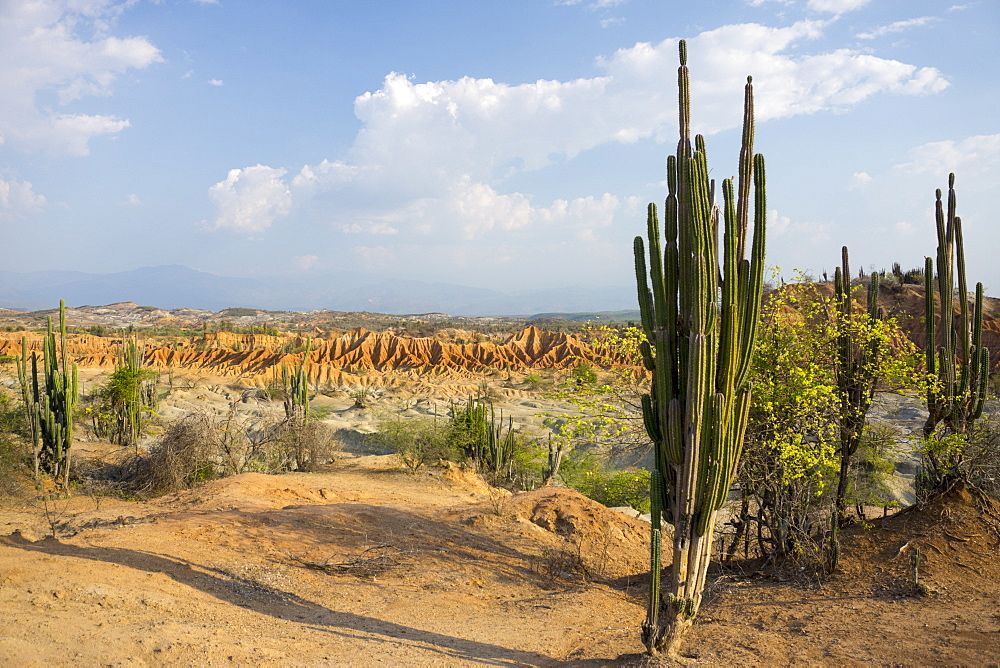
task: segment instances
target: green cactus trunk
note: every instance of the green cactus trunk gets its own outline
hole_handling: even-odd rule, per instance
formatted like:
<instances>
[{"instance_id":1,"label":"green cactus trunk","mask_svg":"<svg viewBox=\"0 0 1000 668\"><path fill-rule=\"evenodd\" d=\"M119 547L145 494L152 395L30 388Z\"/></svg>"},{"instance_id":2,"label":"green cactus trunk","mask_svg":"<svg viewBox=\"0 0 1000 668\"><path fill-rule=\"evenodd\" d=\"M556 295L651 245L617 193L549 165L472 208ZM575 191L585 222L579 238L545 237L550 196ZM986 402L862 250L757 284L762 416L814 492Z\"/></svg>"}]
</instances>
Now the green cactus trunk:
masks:
<instances>
[{"instance_id":1,"label":"green cactus trunk","mask_svg":"<svg viewBox=\"0 0 1000 668\"><path fill-rule=\"evenodd\" d=\"M43 383L39 384L38 371L38 354L32 351L29 371L26 339L22 339L22 354L18 361L18 374L32 435L35 473L36 478L43 474L51 475L55 482L64 489L69 488L70 454L73 438L73 417L78 391L78 372L75 364L70 368L66 341L67 335L64 300L60 300L59 312L59 346L49 318L42 351Z\"/></svg>"},{"instance_id":2,"label":"green cactus trunk","mask_svg":"<svg viewBox=\"0 0 1000 668\"><path fill-rule=\"evenodd\" d=\"M927 391L928 417L923 428L923 436L928 439L947 433L968 435L974 424L981 416L987 395L990 365L988 349L982 344L983 284L977 283L973 307L969 306L961 219L956 215L957 201L954 186L955 176L952 172L949 176L948 204L943 201L941 189L936 191L937 265L937 282L934 284L934 262L930 257L925 260L925 324L927 333L926 366L931 379ZM952 468L951 463L937 460L933 453L928 453L930 473L938 477ZM955 317L955 273L957 263L958 318ZM935 305L935 286L940 300L940 316Z\"/></svg>"},{"instance_id":3,"label":"green cactus trunk","mask_svg":"<svg viewBox=\"0 0 1000 668\"><path fill-rule=\"evenodd\" d=\"M285 391L284 408L287 418L305 423L308 418L309 408L308 377L305 369L305 365L310 355L311 341L307 344L301 360L290 373L284 365L281 370L282 378L282 385Z\"/></svg>"},{"instance_id":4,"label":"green cactus trunk","mask_svg":"<svg viewBox=\"0 0 1000 668\"><path fill-rule=\"evenodd\" d=\"M645 366L652 372L651 389L643 399L643 419L655 449L655 469L651 478L652 547L651 552L651 598L641 637L649 652L675 654L700 605L711 551L716 513L726 499L737 468L750 405L750 390L747 380L760 312L763 281L766 206L763 156L753 154L753 90L749 77L745 90L743 137L736 188L730 179L723 181L723 211L714 205L714 182L710 181L704 141L700 135L690 142L689 80L685 42L681 40L678 76L680 137L676 155L668 157L668 195L665 206L663 239L655 205L650 204L647 219L648 255L642 237L635 238L636 271L642 324L647 340L642 349ZM662 520L673 525L673 561L668 586L660 586ZM750 260L744 258L748 246L751 182L753 186L754 221ZM723 227L721 262L718 246L721 214Z\"/></svg>"},{"instance_id":5,"label":"green cactus trunk","mask_svg":"<svg viewBox=\"0 0 1000 668\"><path fill-rule=\"evenodd\" d=\"M834 513L831 519L829 570L835 570L840 562L839 529L845 518L850 464L862 441L867 415L873 400L878 379L879 362L885 351L878 336L863 337L870 325L882 320L883 315L878 303L880 276L876 271L871 274L867 301L867 320L859 329L852 303L848 248L843 246L841 267L836 268L834 279L837 322L837 352L835 369L840 406L839 423L839 453L840 463L838 483L834 504Z\"/></svg>"}]
</instances>

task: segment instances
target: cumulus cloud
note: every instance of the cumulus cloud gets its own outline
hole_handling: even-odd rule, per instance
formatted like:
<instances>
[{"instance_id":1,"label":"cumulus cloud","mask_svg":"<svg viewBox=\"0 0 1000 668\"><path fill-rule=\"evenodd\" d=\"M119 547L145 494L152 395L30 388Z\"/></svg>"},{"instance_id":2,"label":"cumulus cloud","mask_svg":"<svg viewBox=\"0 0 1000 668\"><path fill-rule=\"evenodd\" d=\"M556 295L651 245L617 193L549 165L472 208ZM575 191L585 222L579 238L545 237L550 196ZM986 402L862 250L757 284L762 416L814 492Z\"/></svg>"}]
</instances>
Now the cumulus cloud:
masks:
<instances>
[{"instance_id":1,"label":"cumulus cloud","mask_svg":"<svg viewBox=\"0 0 1000 668\"><path fill-rule=\"evenodd\" d=\"M142 204L141 199L135 193L129 195L120 203L125 205L138 206Z\"/></svg>"},{"instance_id":2,"label":"cumulus cloud","mask_svg":"<svg viewBox=\"0 0 1000 668\"><path fill-rule=\"evenodd\" d=\"M229 230L256 235L269 228L275 219L287 215L291 209L292 203L291 191L283 179L287 170L258 165L251 167L230 170L226 179L209 188L209 195L218 213L211 225L215 230Z\"/></svg>"},{"instance_id":3,"label":"cumulus cloud","mask_svg":"<svg viewBox=\"0 0 1000 668\"><path fill-rule=\"evenodd\" d=\"M837 15L857 10L862 8L868 4L872 0L809 0L807 6L811 11L837 14Z\"/></svg>"},{"instance_id":4,"label":"cumulus cloud","mask_svg":"<svg viewBox=\"0 0 1000 668\"><path fill-rule=\"evenodd\" d=\"M789 217L779 215L778 210L770 210L767 226L767 234L777 237L788 237L798 242L803 242L811 244L817 244L824 243L830 240L829 229L829 224L814 222L792 221Z\"/></svg>"},{"instance_id":5,"label":"cumulus cloud","mask_svg":"<svg viewBox=\"0 0 1000 668\"><path fill-rule=\"evenodd\" d=\"M318 256L310 254L311 255L296 256L291 259L296 269L303 271L307 271L313 268L318 264L319 260Z\"/></svg>"},{"instance_id":6,"label":"cumulus cloud","mask_svg":"<svg viewBox=\"0 0 1000 668\"><path fill-rule=\"evenodd\" d=\"M923 26L941 20L935 17L925 16L922 17L899 21L886 25L878 27L870 31L864 32L857 34L858 39L874 39L881 36L903 32L911 28Z\"/></svg>"},{"instance_id":7,"label":"cumulus cloud","mask_svg":"<svg viewBox=\"0 0 1000 668\"><path fill-rule=\"evenodd\" d=\"M909 151L909 161L896 166L897 169L916 174L934 174L952 172L961 172L963 179L968 178L975 180L986 177L1000 169L1000 134L974 136L959 140L946 140L924 144Z\"/></svg>"},{"instance_id":8,"label":"cumulus cloud","mask_svg":"<svg viewBox=\"0 0 1000 668\"><path fill-rule=\"evenodd\" d=\"M39 0L34 2L4 2L0 4L0 86L4 93L0 98L0 134L5 144L23 151L44 150L75 155L87 155L91 138L119 132L129 126L129 122L109 115L60 112L59 107L86 97L110 95L116 76L131 69L144 68L163 59L158 49L144 37L117 37L105 35L106 25L129 4L105 0L91 0L69 3L52 0ZM55 105L40 102L51 98Z\"/></svg>"},{"instance_id":9,"label":"cumulus cloud","mask_svg":"<svg viewBox=\"0 0 1000 668\"><path fill-rule=\"evenodd\" d=\"M440 192L449 187L457 173L486 183L521 171L539 169L605 143L629 143L649 138L665 139L675 134L675 91L662 83L675 77L677 40L669 39L656 44L640 43L598 60L603 76L565 81L540 80L515 86L480 78L418 83L396 72L387 76L380 90L357 97L354 114L364 123L353 148L354 165L410 172L407 182L422 191ZM741 125L742 86L748 73L755 75L759 120L842 109L878 93L922 94L940 91L948 85L940 72L845 49L812 55L801 55L803 44L821 37L827 24L821 21L802 21L782 29L754 24L725 26L690 39L690 65L693 73L692 104L698 108L699 132L711 133ZM422 165L417 183L412 178L414 162Z\"/></svg>"},{"instance_id":10,"label":"cumulus cloud","mask_svg":"<svg viewBox=\"0 0 1000 668\"><path fill-rule=\"evenodd\" d=\"M35 193L31 182L12 180L6 180L0 179L0 221L13 221L37 212L44 208L46 202L45 197Z\"/></svg>"},{"instance_id":11,"label":"cumulus cloud","mask_svg":"<svg viewBox=\"0 0 1000 668\"><path fill-rule=\"evenodd\" d=\"M214 79L207 80L209 84L216 87L220 87L224 85L224 83L222 80L213 78Z\"/></svg>"},{"instance_id":12,"label":"cumulus cloud","mask_svg":"<svg viewBox=\"0 0 1000 668\"><path fill-rule=\"evenodd\" d=\"M850 179L850 189L862 189L868 186L873 180L871 176L865 172L855 172Z\"/></svg>"},{"instance_id":13,"label":"cumulus cloud","mask_svg":"<svg viewBox=\"0 0 1000 668\"><path fill-rule=\"evenodd\" d=\"M212 188L216 228L258 236L294 207L324 221L333 243L343 248L348 237L363 242L350 245L359 267L401 269L408 262L481 270L487 264L539 261L556 256L569 243L589 249L596 263L608 256L605 244L619 241L621 220L642 220L642 205L612 193L545 201L512 185L514 177L562 163L601 145L651 141L673 142L676 136L676 90L665 84L676 77L677 39L638 44L598 58L596 76L563 81L546 79L516 85L482 78L419 82L400 73L388 73L379 89L357 96L353 109L362 126L346 155L286 170L264 166L237 171ZM940 72L850 49L820 50L815 47L831 22L807 19L778 29L758 24L729 25L701 33L688 41L696 131L709 134L741 126L743 89L748 74L754 74L758 121L844 109L878 94L917 95L934 93L949 85ZM775 220L775 232L788 238L818 243L829 238L826 224ZM260 170L259 182L245 183L251 169ZM851 180L855 188L864 185L861 173Z\"/></svg>"}]
</instances>

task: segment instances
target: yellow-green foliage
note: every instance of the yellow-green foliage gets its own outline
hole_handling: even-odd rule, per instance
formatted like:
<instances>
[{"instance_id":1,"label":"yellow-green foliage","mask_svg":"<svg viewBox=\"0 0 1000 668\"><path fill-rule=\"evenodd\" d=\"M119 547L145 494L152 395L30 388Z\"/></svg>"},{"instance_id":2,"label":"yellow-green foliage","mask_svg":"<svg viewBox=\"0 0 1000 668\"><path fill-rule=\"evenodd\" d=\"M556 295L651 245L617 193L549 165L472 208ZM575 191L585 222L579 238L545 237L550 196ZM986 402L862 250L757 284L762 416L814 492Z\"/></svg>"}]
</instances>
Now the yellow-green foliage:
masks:
<instances>
[{"instance_id":1,"label":"yellow-green foliage","mask_svg":"<svg viewBox=\"0 0 1000 668\"><path fill-rule=\"evenodd\" d=\"M845 415L837 381L838 334L849 330L853 344L881 352L864 360L883 389L919 388L917 369L918 353L900 332L893 320L878 320L861 311L848 320L837 318L833 300L820 285L806 282L790 285L772 294L765 305L752 370L753 395L744 461L740 475L742 493L755 498L760 510L755 516L774 534L772 548L779 554L801 553L803 545L810 539L808 526L820 526L813 514L825 506L836 489L840 467L840 431ZM864 467L852 466L852 476L861 475ZM853 498L860 486L852 483Z\"/></svg>"},{"instance_id":2,"label":"yellow-green foliage","mask_svg":"<svg viewBox=\"0 0 1000 668\"><path fill-rule=\"evenodd\" d=\"M586 368L585 379L577 370L546 395L550 398L571 404L573 410L543 414L545 424L554 430L553 441L567 452L580 445L603 445L630 444L646 441L641 420L640 394L644 391L647 375L641 367L640 344L645 338L638 328L615 329L606 325L586 330L583 334L591 349L598 357L595 366L603 370L598 375L592 366Z\"/></svg>"},{"instance_id":3,"label":"yellow-green foliage","mask_svg":"<svg viewBox=\"0 0 1000 668\"><path fill-rule=\"evenodd\" d=\"M842 408L838 397L835 365L837 334L849 328L854 344L868 349L876 341L881 354L865 360L884 388L915 388L920 384L917 372L918 353L915 348L899 331L894 319L876 320L863 311L849 321L835 319L832 298L824 295L819 286L811 283L798 283L773 293L764 307L758 345L753 364L754 398L751 409L750 432L757 447L772 453L778 471L785 482L805 476L815 476L814 486L818 494L832 481L826 477L835 463L839 421Z\"/></svg>"}]
</instances>

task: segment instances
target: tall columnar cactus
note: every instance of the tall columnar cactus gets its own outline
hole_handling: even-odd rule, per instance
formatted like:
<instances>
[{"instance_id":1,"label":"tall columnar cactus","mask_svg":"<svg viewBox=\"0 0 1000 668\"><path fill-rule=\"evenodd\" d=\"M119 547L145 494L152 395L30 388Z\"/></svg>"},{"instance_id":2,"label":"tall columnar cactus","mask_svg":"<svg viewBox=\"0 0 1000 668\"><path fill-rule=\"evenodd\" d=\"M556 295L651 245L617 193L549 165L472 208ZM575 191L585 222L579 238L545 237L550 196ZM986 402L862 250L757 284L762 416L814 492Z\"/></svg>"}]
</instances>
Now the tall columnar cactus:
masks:
<instances>
[{"instance_id":1,"label":"tall columnar cactus","mask_svg":"<svg viewBox=\"0 0 1000 668\"><path fill-rule=\"evenodd\" d=\"M848 249L845 245L842 249L842 264L835 271L834 280L835 294L837 355L835 368L838 394L840 402L839 425L839 447L840 467L834 514L831 520L830 551L829 568L835 570L839 561L839 528L845 516L850 463L862 441L867 414L872 403L879 378L880 360L886 351L884 339L873 329L883 316L878 304L880 276L876 271L871 274L869 286L866 317L856 318L852 303Z\"/></svg>"},{"instance_id":2,"label":"tall columnar cactus","mask_svg":"<svg viewBox=\"0 0 1000 668\"><path fill-rule=\"evenodd\" d=\"M29 374L27 346L26 339L22 339L22 354L18 362L18 374L31 426L36 474L47 473L62 487L68 487L71 448L73 437L73 415L78 392L78 372L75 363L70 368L66 340L65 301L60 299L59 316L59 345L57 349L55 334L49 317L42 353L43 383L38 383L38 356L36 352L31 353Z\"/></svg>"},{"instance_id":3,"label":"tall columnar cactus","mask_svg":"<svg viewBox=\"0 0 1000 668\"><path fill-rule=\"evenodd\" d=\"M133 334L123 338L114 372L109 377L106 384L96 393L101 402L101 414L95 421L95 425L101 425L112 442L127 446L134 446L138 449L138 445L146 419L156 406L156 389L153 371L143 368L144 354Z\"/></svg>"},{"instance_id":4,"label":"tall columnar cactus","mask_svg":"<svg viewBox=\"0 0 1000 668\"><path fill-rule=\"evenodd\" d=\"M763 155L753 155L753 90L749 76L745 89L743 136L736 187L730 178L723 181L723 228L721 262L718 249L720 212L713 202L714 184L709 178L704 139L699 135L691 142L689 81L685 42L681 40L678 76L680 137L676 154L667 161L668 193L664 213L665 229L663 239L655 205L650 203L647 216L648 256L642 237L635 238L635 258L641 319L647 342L642 345L644 363L652 373L651 389L643 398L643 413L646 429L655 446L655 468L651 477L652 536L650 602L641 637L649 652L675 654L700 605L710 556L716 512L724 502L737 469L750 406L749 367L756 338L763 284L766 203ZM673 561L668 585L661 587L662 520L673 524ZM750 259L745 259L750 233L751 182L753 186L754 221Z\"/></svg>"},{"instance_id":5,"label":"tall columnar cactus","mask_svg":"<svg viewBox=\"0 0 1000 668\"><path fill-rule=\"evenodd\" d=\"M925 322L927 334L926 363L928 372L935 381L928 384L927 401L929 414L923 428L924 438L930 438L942 423L950 433L966 435L982 413L986 397L989 372L989 350L982 344L983 316L983 284L977 283L973 308L969 306L961 219L956 215L955 174L949 174L948 205L943 202L941 189L936 190L937 266L937 283L934 285L934 262L930 257L925 259ZM957 261L958 281L958 319L955 318L955 267ZM940 300L940 326L936 323L935 286Z\"/></svg>"},{"instance_id":6,"label":"tall columnar cactus","mask_svg":"<svg viewBox=\"0 0 1000 668\"><path fill-rule=\"evenodd\" d=\"M283 401L286 417L304 420L308 418L309 401L308 394L308 379L305 369L305 364L309 356L311 341L306 346L302 359L290 373L286 367L282 367L282 385L285 389L286 397Z\"/></svg>"}]
</instances>

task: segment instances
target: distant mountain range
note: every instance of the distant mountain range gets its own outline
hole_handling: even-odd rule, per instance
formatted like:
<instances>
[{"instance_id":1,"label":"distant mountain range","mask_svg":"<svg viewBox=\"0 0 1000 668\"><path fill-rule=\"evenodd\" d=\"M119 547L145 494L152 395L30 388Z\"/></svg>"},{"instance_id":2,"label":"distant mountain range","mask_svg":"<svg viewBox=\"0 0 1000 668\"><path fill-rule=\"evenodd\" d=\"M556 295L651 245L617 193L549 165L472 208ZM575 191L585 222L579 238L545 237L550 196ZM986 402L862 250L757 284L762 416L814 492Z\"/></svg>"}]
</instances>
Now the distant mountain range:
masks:
<instances>
[{"instance_id":1,"label":"distant mountain range","mask_svg":"<svg viewBox=\"0 0 1000 668\"><path fill-rule=\"evenodd\" d=\"M220 276L176 265L139 268L131 271L108 274L94 274L74 271L0 272L0 307L22 310L53 308L63 298L69 306L101 305L128 301L164 309L188 307L216 311L232 307L295 311L322 309L400 314L439 312L454 315L476 316L609 311L635 308L634 286L542 288L509 293L449 284L392 279L378 281L346 272L312 276L306 279L278 277L264 278L237 278Z\"/></svg>"}]
</instances>

